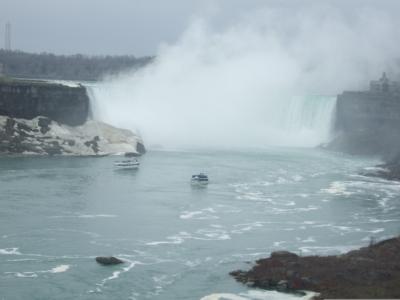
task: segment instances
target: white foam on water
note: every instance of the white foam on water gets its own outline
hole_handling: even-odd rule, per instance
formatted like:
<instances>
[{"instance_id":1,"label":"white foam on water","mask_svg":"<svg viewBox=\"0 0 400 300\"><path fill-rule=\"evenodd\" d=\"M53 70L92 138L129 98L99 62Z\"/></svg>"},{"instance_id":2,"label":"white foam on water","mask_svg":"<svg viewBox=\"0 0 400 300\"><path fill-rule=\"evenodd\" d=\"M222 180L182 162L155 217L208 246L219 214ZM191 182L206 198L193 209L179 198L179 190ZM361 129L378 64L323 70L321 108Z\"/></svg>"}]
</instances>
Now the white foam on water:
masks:
<instances>
[{"instance_id":1,"label":"white foam on water","mask_svg":"<svg viewBox=\"0 0 400 300\"><path fill-rule=\"evenodd\" d=\"M62 273L65 272L70 269L70 265L60 265L48 270L29 271L23 272L5 272L5 274L10 274L16 276L14 277L23 278L38 278L39 276L39 274L50 273L54 274L58 273Z\"/></svg>"},{"instance_id":2,"label":"white foam on water","mask_svg":"<svg viewBox=\"0 0 400 300\"><path fill-rule=\"evenodd\" d=\"M97 283L96 285L97 285L96 291L99 292L101 291L101 287L105 287L103 286L108 282L112 280L118 279L122 273L125 273L130 271L135 265L142 264L142 262L138 261L129 261L125 260L130 263L129 264L127 267L123 267L122 269L113 272L112 275L102 280L101 283ZM88 292L92 292L94 291L90 291Z\"/></svg>"},{"instance_id":3,"label":"white foam on water","mask_svg":"<svg viewBox=\"0 0 400 300\"><path fill-rule=\"evenodd\" d=\"M117 215L105 214L82 214L80 215L62 215L50 216L50 218L85 218L89 219L94 218L113 218L117 217Z\"/></svg>"},{"instance_id":4,"label":"white foam on water","mask_svg":"<svg viewBox=\"0 0 400 300\"><path fill-rule=\"evenodd\" d=\"M278 184L283 184L288 182L288 180L282 177L278 177L278 178L275 183Z\"/></svg>"},{"instance_id":5,"label":"white foam on water","mask_svg":"<svg viewBox=\"0 0 400 300\"><path fill-rule=\"evenodd\" d=\"M288 243L285 241L277 241L273 243L274 248L275 247L279 247L285 243Z\"/></svg>"},{"instance_id":6,"label":"white foam on water","mask_svg":"<svg viewBox=\"0 0 400 300\"><path fill-rule=\"evenodd\" d=\"M346 187L346 183L344 182L334 181L336 182L332 182L328 188L320 190L323 192L330 194L336 195L340 195L349 196L353 194L353 193L347 190Z\"/></svg>"},{"instance_id":7,"label":"white foam on water","mask_svg":"<svg viewBox=\"0 0 400 300\"><path fill-rule=\"evenodd\" d=\"M151 246L156 246L164 244L182 244L186 240L192 239L193 240L203 240L208 241L227 240L232 239L227 231L220 228L212 227L210 228L199 229L193 234L186 232L179 232L178 234L166 237L166 240L162 241L157 241L147 242L146 245Z\"/></svg>"},{"instance_id":8,"label":"white foam on water","mask_svg":"<svg viewBox=\"0 0 400 300\"><path fill-rule=\"evenodd\" d=\"M305 178L303 176L297 174L295 175L294 176L293 174L292 179L297 182L302 180Z\"/></svg>"},{"instance_id":9,"label":"white foam on water","mask_svg":"<svg viewBox=\"0 0 400 300\"><path fill-rule=\"evenodd\" d=\"M21 255L21 253L17 250L20 248L3 248L5 249L0 249L0 255Z\"/></svg>"},{"instance_id":10,"label":"white foam on water","mask_svg":"<svg viewBox=\"0 0 400 300\"><path fill-rule=\"evenodd\" d=\"M113 218L117 217L116 215L104 214L91 215L89 214L82 214L84 215L79 215L76 217L81 218Z\"/></svg>"},{"instance_id":11,"label":"white foam on water","mask_svg":"<svg viewBox=\"0 0 400 300\"><path fill-rule=\"evenodd\" d=\"M261 192L246 192L248 193L244 193L241 197L241 199L251 200L260 201L267 201L267 202L271 199L267 199L265 198L263 193Z\"/></svg>"},{"instance_id":12,"label":"white foam on water","mask_svg":"<svg viewBox=\"0 0 400 300\"><path fill-rule=\"evenodd\" d=\"M221 228L224 226L217 224L211 224L210 227L215 228Z\"/></svg>"},{"instance_id":13,"label":"white foam on water","mask_svg":"<svg viewBox=\"0 0 400 300\"><path fill-rule=\"evenodd\" d=\"M247 192L243 193L242 191L241 195L236 196L236 199L241 200L247 200L261 202L267 202L271 204L278 204L270 198L265 196L263 193L255 192Z\"/></svg>"},{"instance_id":14,"label":"white foam on water","mask_svg":"<svg viewBox=\"0 0 400 300\"><path fill-rule=\"evenodd\" d=\"M254 260L254 257L259 258L264 258L265 256L265 251L263 252L258 252L244 253L232 254L231 256L236 258L240 258L241 262L242 261ZM233 260L232 260L228 258L227 260L226 258L219 261L219 264L223 264L227 262L235 261L236 263L237 259Z\"/></svg>"},{"instance_id":15,"label":"white foam on water","mask_svg":"<svg viewBox=\"0 0 400 300\"><path fill-rule=\"evenodd\" d=\"M215 293L201 298L200 300L247 300L250 298L245 298L234 294L224 293Z\"/></svg>"},{"instance_id":16,"label":"white foam on water","mask_svg":"<svg viewBox=\"0 0 400 300\"><path fill-rule=\"evenodd\" d=\"M369 167L365 167L362 169L369 171L382 171L387 169L381 167L375 166L371 166Z\"/></svg>"},{"instance_id":17,"label":"white foam on water","mask_svg":"<svg viewBox=\"0 0 400 300\"><path fill-rule=\"evenodd\" d=\"M300 197L303 198L307 198L311 195L305 193L301 193L297 195Z\"/></svg>"},{"instance_id":18,"label":"white foam on water","mask_svg":"<svg viewBox=\"0 0 400 300\"><path fill-rule=\"evenodd\" d=\"M185 232L180 232L179 235L176 235L167 237L165 241L155 241L146 243L146 245L151 246L155 246L165 244L182 244L184 241L184 237L190 236L189 235L189 234Z\"/></svg>"},{"instance_id":19,"label":"white foam on water","mask_svg":"<svg viewBox=\"0 0 400 300\"><path fill-rule=\"evenodd\" d=\"M71 229L58 228L56 229L48 229L48 231L58 231L63 232L76 233L90 236L92 238L97 238L101 236L100 234L94 232L86 231Z\"/></svg>"},{"instance_id":20,"label":"white foam on water","mask_svg":"<svg viewBox=\"0 0 400 300\"><path fill-rule=\"evenodd\" d=\"M302 240L303 243L315 243L316 241L314 237L309 237L306 239Z\"/></svg>"},{"instance_id":21,"label":"white foam on water","mask_svg":"<svg viewBox=\"0 0 400 300\"><path fill-rule=\"evenodd\" d=\"M350 251L356 249L360 248L360 245L348 245L346 246L307 246L299 247L299 250L304 254L325 254L323 255L332 254L342 254Z\"/></svg>"},{"instance_id":22,"label":"white foam on water","mask_svg":"<svg viewBox=\"0 0 400 300\"><path fill-rule=\"evenodd\" d=\"M254 230L254 229L263 227L265 223L261 222L252 222L254 223L237 224L233 226L236 229L231 230L231 233L236 234L241 234L245 232Z\"/></svg>"},{"instance_id":23,"label":"white foam on water","mask_svg":"<svg viewBox=\"0 0 400 300\"><path fill-rule=\"evenodd\" d=\"M216 211L213 208L209 207L211 208L207 208L197 211L183 211L179 217L182 219L189 219L204 220L215 219L219 219L219 217L215 215Z\"/></svg>"},{"instance_id":24,"label":"white foam on water","mask_svg":"<svg viewBox=\"0 0 400 300\"><path fill-rule=\"evenodd\" d=\"M70 269L70 265L61 265L57 266L50 270L49 273L60 273L68 271Z\"/></svg>"},{"instance_id":25,"label":"white foam on water","mask_svg":"<svg viewBox=\"0 0 400 300\"><path fill-rule=\"evenodd\" d=\"M314 205L310 205L306 207L284 208L286 209L282 208L274 207L270 209L267 211L273 214L291 214L301 212L306 212L320 209L320 207Z\"/></svg>"},{"instance_id":26,"label":"white foam on water","mask_svg":"<svg viewBox=\"0 0 400 300\"><path fill-rule=\"evenodd\" d=\"M227 240L231 239L230 235L224 230L220 229L200 229L195 232L200 235L198 236L192 237L193 239L202 240Z\"/></svg>"},{"instance_id":27,"label":"white foam on water","mask_svg":"<svg viewBox=\"0 0 400 300\"><path fill-rule=\"evenodd\" d=\"M151 296L155 296L160 295L166 286L170 285L175 282L175 278L179 275L178 274L168 275L163 274L163 275L156 276L152 276L152 278L155 284L156 284L155 289L155 291L148 292L147 295L151 297L152 298Z\"/></svg>"},{"instance_id":28,"label":"white foam on water","mask_svg":"<svg viewBox=\"0 0 400 300\"><path fill-rule=\"evenodd\" d=\"M385 229L383 228L379 228L377 229L366 231L367 232L375 234L380 233L385 231Z\"/></svg>"},{"instance_id":29,"label":"white foam on water","mask_svg":"<svg viewBox=\"0 0 400 300\"><path fill-rule=\"evenodd\" d=\"M31 261L37 261L37 259L34 259L24 258L22 259L9 259L6 261L11 262L16 262Z\"/></svg>"},{"instance_id":30,"label":"white foam on water","mask_svg":"<svg viewBox=\"0 0 400 300\"><path fill-rule=\"evenodd\" d=\"M304 221L303 224L312 225L313 225L317 222L313 221Z\"/></svg>"},{"instance_id":31,"label":"white foam on water","mask_svg":"<svg viewBox=\"0 0 400 300\"><path fill-rule=\"evenodd\" d=\"M187 266L191 268L197 267L198 266L202 263L201 259L196 259L194 260L189 260L184 263Z\"/></svg>"},{"instance_id":32,"label":"white foam on water","mask_svg":"<svg viewBox=\"0 0 400 300\"><path fill-rule=\"evenodd\" d=\"M384 223L393 222L397 222L400 220L398 219L384 219L380 220L375 218L371 218L367 221L370 223Z\"/></svg>"},{"instance_id":33,"label":"white foam on water","mask_svg":"<svg viewBox=\"0 0 400 300\"><path fill-rule=\"evenodd\" d=\"M14 273L7 273L10 274L14 274L15 277L22 278L36 278L39 276L36 273L32 272L18 272Z\"/></svg>"},{"instance_id":34,"label":"white foam on water","mask_svg":"<svg viewBox=\"0 0 400 300\"><path fill-rule=\"evenodd\" d=\"M339 232L341 235L353 233L358 232L365 232L361 228L349 226L339 225L332 225L331 228L331 230L335 232Z\"/></svg>"},{"instance_id":35,"label":"white foam on water","mask_svg":"<svg viewBox=\"0 0 400 300\"><path fill-rule=\"evenodd\" d=\"M249 292L236 294L230 293L215 293L201 298L200 300L304 300L311 299L319 294L318 293L312 292L305 292L305 296L293 295L295 294L282 293L275 291L251 290L247 291Z\"/></svg>"}]
</instances>

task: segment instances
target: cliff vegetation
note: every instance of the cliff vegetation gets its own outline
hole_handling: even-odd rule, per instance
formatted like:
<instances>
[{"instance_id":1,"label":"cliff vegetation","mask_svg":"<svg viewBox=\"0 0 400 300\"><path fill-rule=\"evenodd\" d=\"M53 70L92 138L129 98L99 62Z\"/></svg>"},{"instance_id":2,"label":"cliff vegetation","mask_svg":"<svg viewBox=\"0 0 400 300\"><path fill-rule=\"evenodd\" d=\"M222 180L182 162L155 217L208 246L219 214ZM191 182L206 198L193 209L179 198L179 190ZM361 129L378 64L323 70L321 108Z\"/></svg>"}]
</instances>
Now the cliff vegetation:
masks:
<instances>
[{"instance_id":1,"label":"cliff vegetation","mask_svg":"<svg viewBox=\"0 0 400 300\"><path fill-rule=\"evenodd\" d=\"M138 58L130 55L122 56L88 56L79 54L73 55L56 55L49 53L42 53L38 54L19 51L7 51L0 48L0 62L3 66L3 73L9 76L27 78L50 79L78 80L85 81L97 80L106 75L116 74L124 71L142 67L152 61L153 57L142 57Z\"/></svg>"}]
</instances>

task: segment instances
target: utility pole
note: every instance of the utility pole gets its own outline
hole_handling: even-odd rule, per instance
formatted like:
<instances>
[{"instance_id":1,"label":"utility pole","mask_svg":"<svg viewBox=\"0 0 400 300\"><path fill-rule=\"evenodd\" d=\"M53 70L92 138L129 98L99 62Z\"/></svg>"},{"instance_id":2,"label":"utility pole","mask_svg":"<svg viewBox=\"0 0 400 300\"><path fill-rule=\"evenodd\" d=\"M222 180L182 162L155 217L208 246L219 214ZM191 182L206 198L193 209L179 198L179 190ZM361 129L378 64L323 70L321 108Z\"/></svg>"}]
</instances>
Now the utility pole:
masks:
<instances>
[{"instance_id":1,"label":"utility pole","mask_svg":"<svg viewBox=\"0 0 400 300\"><path fill-rule=\"evenodd\" d=\"M11 51L11 26L10 22L7 22L5 26L5 50L10 51Z\"/></svg>"}]
</instances>

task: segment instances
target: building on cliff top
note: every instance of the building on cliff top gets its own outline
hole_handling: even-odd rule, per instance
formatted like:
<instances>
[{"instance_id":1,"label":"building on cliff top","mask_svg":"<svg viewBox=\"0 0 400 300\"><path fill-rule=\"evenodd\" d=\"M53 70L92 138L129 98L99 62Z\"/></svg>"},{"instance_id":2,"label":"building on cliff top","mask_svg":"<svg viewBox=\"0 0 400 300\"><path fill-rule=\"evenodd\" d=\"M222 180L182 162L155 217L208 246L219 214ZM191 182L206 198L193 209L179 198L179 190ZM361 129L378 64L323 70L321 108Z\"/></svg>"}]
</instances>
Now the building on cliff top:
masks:
<instances>
[{"instance_id":1,"label":"building on cliff top","mask_svg":"<svg viewBox=\"0 0 400 300\"><path fill-rule=\"evenodd\" d=\"M378 81L371 81L369 90L361 91L345 91L338 95L336 104L335 123L334 129L335 133L335 137L328 147L334 150L338 150L353 154L379 155L390 157L400 149L400 82L390 81L384 72L382 76Z\"/></svg>"},{"instance_id":2,"label":"building on cliff top","mask_svg":"<svg viewBox=\"0 0 400 300\"><path fill-rule=\"evenodd\" d=\"M370 84L370 92L381 93L400 93L400 82L396 81L390 81L386 75L385 71L379 80L371 81Z\"/></svg>"}]
</instances>

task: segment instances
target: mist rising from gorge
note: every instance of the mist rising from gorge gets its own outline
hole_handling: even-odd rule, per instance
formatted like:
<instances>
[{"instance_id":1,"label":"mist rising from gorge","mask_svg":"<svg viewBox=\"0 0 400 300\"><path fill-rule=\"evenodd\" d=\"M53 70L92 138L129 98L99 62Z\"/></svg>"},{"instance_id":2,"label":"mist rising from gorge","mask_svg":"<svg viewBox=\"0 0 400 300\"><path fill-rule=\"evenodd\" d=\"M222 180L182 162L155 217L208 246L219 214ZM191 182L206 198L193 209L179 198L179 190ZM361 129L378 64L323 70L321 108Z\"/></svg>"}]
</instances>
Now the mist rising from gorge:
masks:
<instances>
[{"instance_id":1,"label":"mist rising from gorge","mask_svg":"<svg viewBox=\"0 0 400 300\"><path fill-rule=\"evenodd\" d=\"M383 71L396 72L396 60L400 52L398 42L400 24L395 16L386 11L365 7L352 14L340 8L329 5L307 5L297 10L277 7L254 11L245 15L224 27L215 28L209 18L196 18L175 45L160 45L156 60L150 65L138 71L107 79L93 89L95 117L114 125L139 131L147 145L159 144L171 147L189 146L258 147L270 145L312 147L328 140L335 102L334 96L344 89L363 89L371 78L377 78Z\"/></svg>"}]
</instances>

